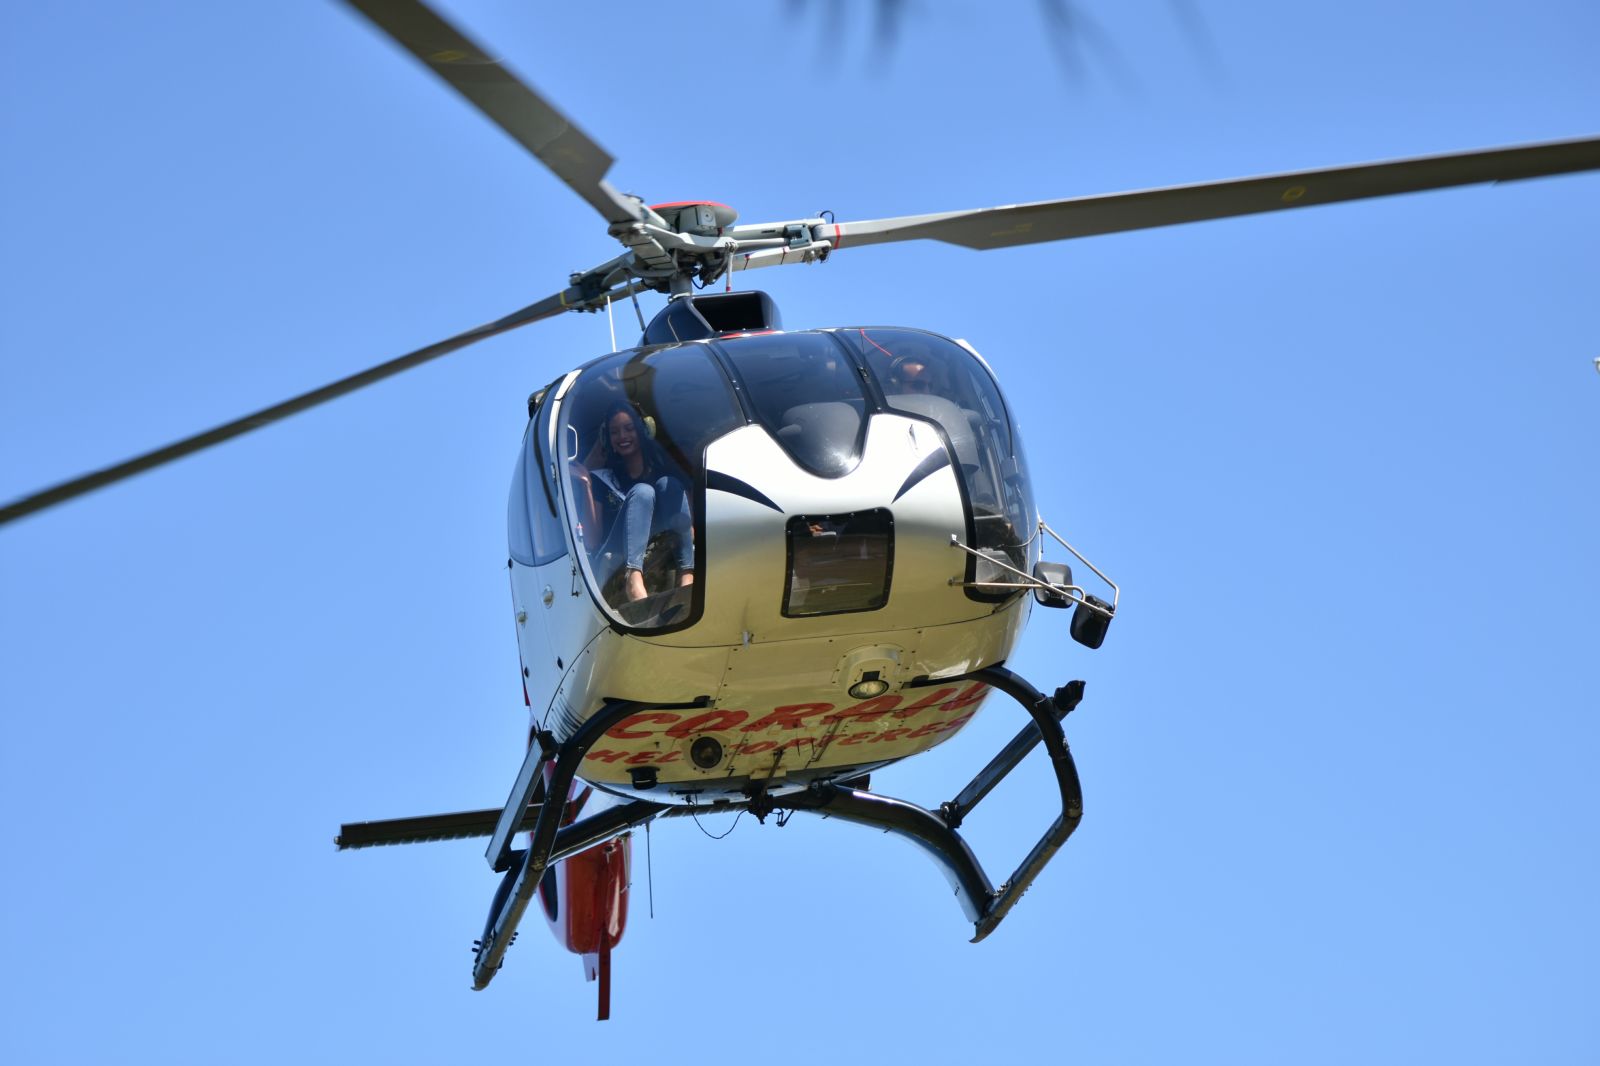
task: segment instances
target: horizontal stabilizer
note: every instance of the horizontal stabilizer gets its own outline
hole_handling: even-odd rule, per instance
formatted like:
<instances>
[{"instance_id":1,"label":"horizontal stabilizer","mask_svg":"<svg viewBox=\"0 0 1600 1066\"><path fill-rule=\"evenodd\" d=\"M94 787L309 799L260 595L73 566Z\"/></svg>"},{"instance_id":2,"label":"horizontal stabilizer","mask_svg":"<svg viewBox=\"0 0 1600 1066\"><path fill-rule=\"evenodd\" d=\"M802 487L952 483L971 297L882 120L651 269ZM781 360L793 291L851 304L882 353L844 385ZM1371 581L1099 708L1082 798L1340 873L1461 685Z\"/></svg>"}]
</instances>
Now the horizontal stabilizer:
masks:
<instances>
[{"instance_id":1,"label":"horizontal stabilizer","mask_svg":"<svg viewBox=\"0 0 1600 1066\"><path fill-rule=\"evenodd\" d=\"M485 837L492 835L502 812L500 808L344 824L334 841L340 850L380 846ZM532 802L525 811L518 832L533 830L541 805Z\"/></svg>"}]
</instances>

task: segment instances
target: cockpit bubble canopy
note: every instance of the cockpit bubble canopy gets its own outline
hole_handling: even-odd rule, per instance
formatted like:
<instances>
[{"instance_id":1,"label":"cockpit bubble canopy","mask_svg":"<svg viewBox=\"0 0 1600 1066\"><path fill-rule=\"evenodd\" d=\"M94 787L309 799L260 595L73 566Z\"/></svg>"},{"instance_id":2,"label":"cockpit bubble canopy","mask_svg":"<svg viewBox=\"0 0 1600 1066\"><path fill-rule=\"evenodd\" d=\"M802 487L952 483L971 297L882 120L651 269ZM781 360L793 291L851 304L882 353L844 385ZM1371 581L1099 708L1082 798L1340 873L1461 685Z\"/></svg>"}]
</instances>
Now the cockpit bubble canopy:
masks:
<instances>
[{"instance_id":1,"label":"cockpit bubble canopy","mask_svg":"<svg viewBox=\"0 0 1600 1066\"><path fill-rule=\"evenodd\" d=\"M704 573L706 449L713 441L748 423L762 426L798 467L820 478L846 477L859 465L872 414L885 411L936 425L950 452L970 521L963 540L979 553L968 568L968 582L998 587L967 588L968 596L989 601L1015 594L1005 565L1027 573L1037 557L1036 518L1020 441L996 382L984 362L961 344L927 332L897 328L854 328L793 333L758 333L624 351L589 363L555 405L549 389L542 397L519 464L512 502L513 557L538 566L565 551L551 528L559 495L582 576L613 623L636 632L683 628L699 618ZM891 582L887 571L871 585L879 590L848 609L882 607ZM643 588L626 572L638 568ZM797 615L816 609L793 604ZM642 494L651 502L629 505Z\"/></svg>"}]
</instances>

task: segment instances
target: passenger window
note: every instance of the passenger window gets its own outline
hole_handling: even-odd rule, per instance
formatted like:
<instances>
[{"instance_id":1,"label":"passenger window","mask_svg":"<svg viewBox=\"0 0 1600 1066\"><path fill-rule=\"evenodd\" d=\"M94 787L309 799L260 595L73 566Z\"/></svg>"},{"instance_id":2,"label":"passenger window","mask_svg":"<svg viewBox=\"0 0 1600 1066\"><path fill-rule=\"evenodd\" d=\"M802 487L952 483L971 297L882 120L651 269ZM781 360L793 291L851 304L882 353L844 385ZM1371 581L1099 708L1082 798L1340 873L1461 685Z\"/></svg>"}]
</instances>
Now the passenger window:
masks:
<instances>
[{"instance_id":1,"label":"passenger window","mask_svg":"<svg viewBox=\"0 0 1600 1066\"><path fill-rule=\"evenodd\" d=\"M541 563L559 558L567 554L567 542L559 511L559 492L554 476L557 465L555 452L552 447L551 416L552 404L548 402L556 383L545 389L546 402L540 404L534 429L534 452L538 465L537 477L539 484L530 501L535 547Z\"/></svg>"},{"instance_id":2,"label":"passenger window","mask_svg":"<svg viewBox=\"0 0 1600 1066\"><path fill-rule=\"evenodd\" d=\"M535 566L535 552L529 508L529 494L527 490L527 471L529 446L532 427L530 422L516 465L511 485L508 502L509 553L514 561L525 566Z\"/></svg>"},{"instance_id":3,"label":"passenger window","mask_svg":"<svg viewBox=\"0 0 1600 1066\"><path fill-rule=\"evenodd\" d=\"M551 458L548 441L550 403L544 402L538 409L526 432L513 479L508 509L511 558L527 566L543 565L566 555L567 545L556 503L554 484L550 479Z\"/></svg>"},{"instance_id":4,"label":"passenger window","mask_svg":"<svg viewBox=\"0 0 1600 1066\"><path fill-rule=\"evenodd\" d=\"M595 595L619 623L635 629L677 628L692 621L697 610L697 545L703 535L704 459L706 445L742 423L727 382L703 346L674 346L643 353L625 353L589 366L562 402L562 463L566 469L574 536L582 546L583 572Z\"/></svg>"}]
</instances>

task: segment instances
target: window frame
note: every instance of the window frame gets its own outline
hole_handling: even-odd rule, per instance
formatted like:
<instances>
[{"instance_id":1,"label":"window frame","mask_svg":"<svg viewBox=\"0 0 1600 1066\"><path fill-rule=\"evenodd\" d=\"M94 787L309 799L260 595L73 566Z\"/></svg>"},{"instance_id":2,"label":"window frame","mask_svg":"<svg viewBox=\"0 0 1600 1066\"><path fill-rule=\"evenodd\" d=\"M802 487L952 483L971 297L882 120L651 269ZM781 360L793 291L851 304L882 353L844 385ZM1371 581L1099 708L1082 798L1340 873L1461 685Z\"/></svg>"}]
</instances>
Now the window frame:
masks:
<instances>
[{"instance_id":1,"label":"window frame","mask_svg":"<svg viewBox=\"0 0 1600 1066\"><path fill-rule=\"evenodd\" d=\"M892 508L878 507L859 511L829 514L794 515L785 523L785 541L786 555L784 588L780 611L784 618L819 618L876 611L887 607L892 593L895 549L894 516ZM817 521L841 521L880 516L883 522L885 543L883 579L876 601L867 606L819 611L809 610L797 611L790 609L796 574L796 530L799 525Z\"/></svg>"}]
</instances>

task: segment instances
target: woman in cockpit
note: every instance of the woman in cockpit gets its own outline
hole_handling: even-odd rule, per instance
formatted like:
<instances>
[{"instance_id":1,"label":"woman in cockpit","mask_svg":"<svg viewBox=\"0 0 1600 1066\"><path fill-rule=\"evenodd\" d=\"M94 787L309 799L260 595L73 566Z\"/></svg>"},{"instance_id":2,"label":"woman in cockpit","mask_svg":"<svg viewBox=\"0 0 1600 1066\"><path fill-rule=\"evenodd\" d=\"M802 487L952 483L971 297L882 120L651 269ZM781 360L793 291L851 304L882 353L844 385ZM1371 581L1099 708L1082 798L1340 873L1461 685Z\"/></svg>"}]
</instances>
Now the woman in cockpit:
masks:
<instances>
[{"instance_id":1,"label":"woman in cockpit","mask_svg":"<svg viewBox=\"0 0 1600 1066\"><path fill-rule=\"evenodd\" d=\"M624 569L623 594L627 601L638 601L648 594L643 572L645 553L653 537L666 531L676 534L675 554L680 587L694 582L694 548L686 479L656 442L635 408L627 401L618 401L608 409L599 436L603 462L591 471L607 488L618 510L596 560L620 556Z\"/></svg>"}]
</instances>

